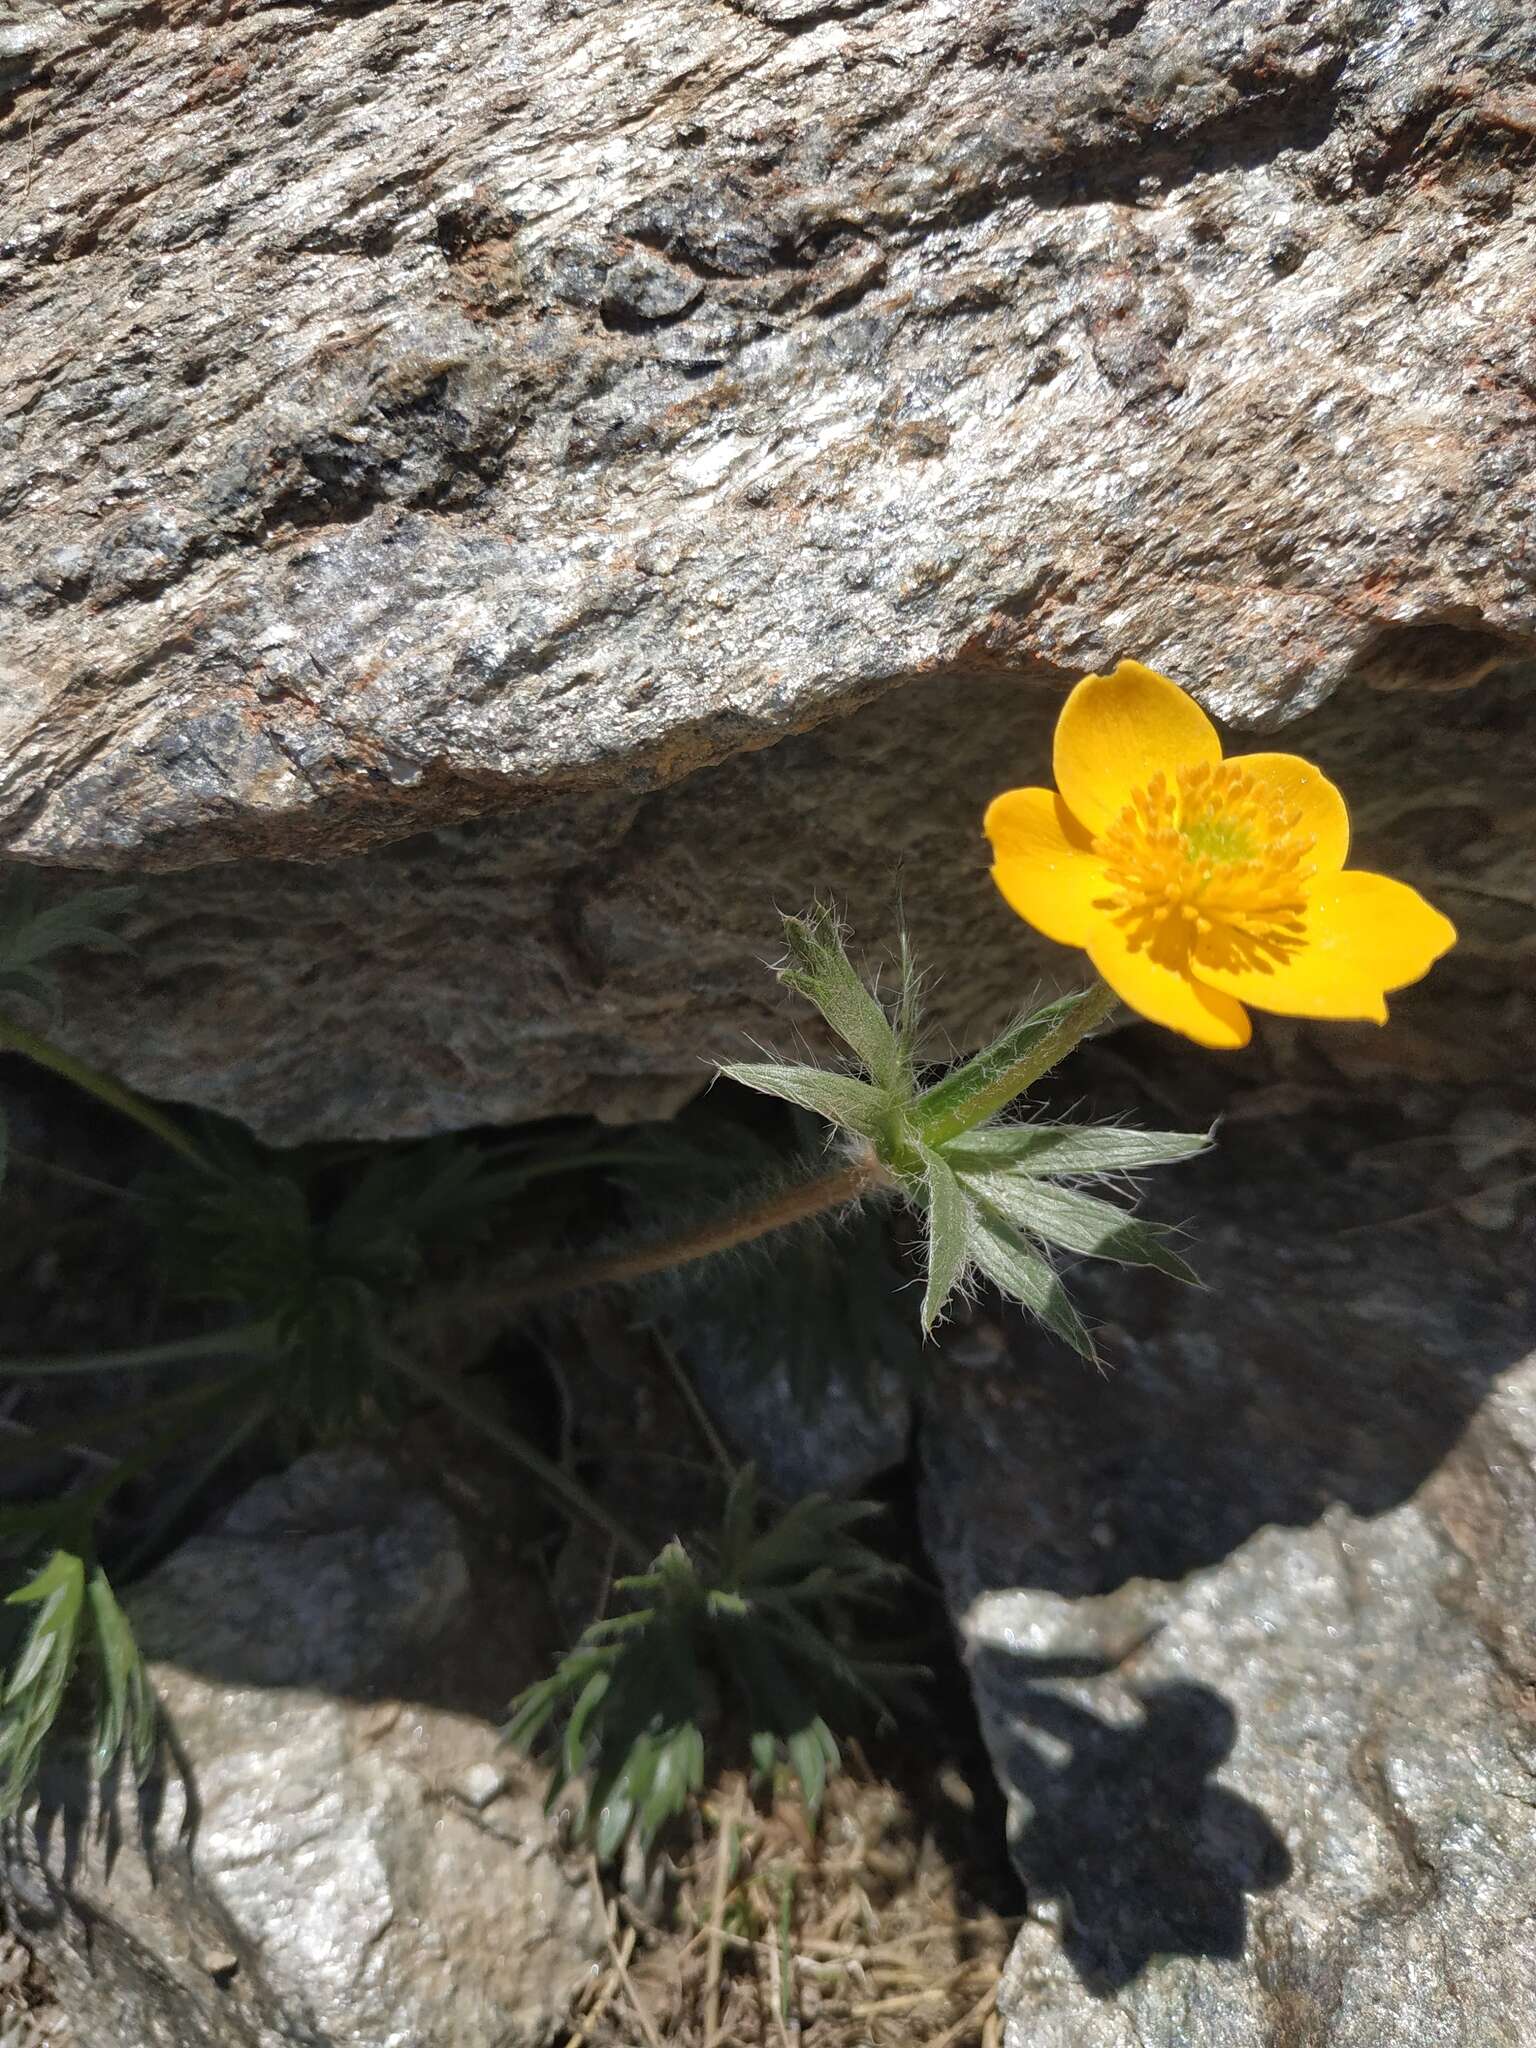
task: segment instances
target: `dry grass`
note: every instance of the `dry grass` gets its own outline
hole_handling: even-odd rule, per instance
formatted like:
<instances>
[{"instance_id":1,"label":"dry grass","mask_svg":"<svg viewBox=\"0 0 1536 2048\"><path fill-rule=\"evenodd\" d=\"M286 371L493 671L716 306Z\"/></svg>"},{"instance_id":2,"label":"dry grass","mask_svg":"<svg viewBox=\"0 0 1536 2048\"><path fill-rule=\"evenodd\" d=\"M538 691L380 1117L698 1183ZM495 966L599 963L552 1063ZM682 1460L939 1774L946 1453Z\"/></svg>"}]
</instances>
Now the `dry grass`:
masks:
<instances>
[{"instance_id":1,"label":"dry grass","mask_svg":"<svg viewBox=\"0 0 1536 2048\"><path fill-rule=\"evenodd\" d=\"M967 1903L955 1873L900 1792L856 1758L829 1789L819 1827L812 1833L797 1803L753 1804L740 1778L724 1778L699 1810L692 1845L651 1878L642 1906L624 1891L607 1897L611 1966L587 1989L564 2048L925 2048L1001 2048L1001 2025L992 2004L1015 1924Z\"/></svg>"}]
</instances>

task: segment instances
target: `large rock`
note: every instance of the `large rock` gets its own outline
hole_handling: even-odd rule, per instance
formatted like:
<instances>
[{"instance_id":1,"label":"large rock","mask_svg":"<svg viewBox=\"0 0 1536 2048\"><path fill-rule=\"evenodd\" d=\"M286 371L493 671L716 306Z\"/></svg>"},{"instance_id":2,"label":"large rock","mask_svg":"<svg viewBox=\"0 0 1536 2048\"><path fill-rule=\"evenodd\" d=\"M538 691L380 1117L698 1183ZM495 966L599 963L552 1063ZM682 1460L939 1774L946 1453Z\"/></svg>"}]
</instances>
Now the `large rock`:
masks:
<instances>
[{"instance_id":1,"label":"large rock","mask_svg":"<svg viewBox=\"0 0 1536 2048\"><path fill-rule=\"evenodd\" d=\"M367 1453L323 1453L254 1488L216 1528L192 1539L144 1584L131 1609L173 1732L182 1773L147 1819L150 1861L129 1840L109 1867L90 1849L77 1862L59 1829L22 1841L7 1874L10 1913L54 1975L81 2048L542 2048L605 1947L602 1918L583 1863L560 1855L534 1783L500 1750L487 1720L454 1706L481 1691L489 1638L510 1646L522 1682L536 1673L536 1645L518 1644L516 1576L474 1585L474 1551L454 1515Z\"/></svg>"},{"instance_id":2,"label":"large rock","mask_svg":"<svg viewBox=\"0 0 1536 2048\"><path fill-rule=\"evenodd\" d=\"M966 1648L984 1729L1012 1809L1011 1844L1031 1905L1000 1996L1009 2048L1355 2048L1404 2039L1460 2048L1515 2048L1536 2038L1536 1723L1536 1369L1530 1230L1478 1182L1517 1180L1536 1138L1529 1105L1463 1113L1458 1160L1439 1092L1367 1115L1313 1107L1294 1081L1268 1121L1233 1122L1218 1158L1157 1207L1190 1215L1207 1295L1110 1282L1095 1293L1114 1370L1098 1377L1016 1332L1012 1362L973 1337L924 1429L926 1526ZM1491 1174L1479 1130L1507 1162Z\"/></svg>"},{"instance_id":3,"label":"large rock","mask_svg":"<svg viewBox=\"0 0 1536 2048\"><path fill-rule=\"evenodd\" d=\"M1511 832L1524 702L1473 688L1497 663L1536 647L1530 263L1536 26L1522 0L1430 11L1404 0L1162 0L1129 9L1090 0L565 0L201 9L27 0L0 42L1 258L9 377L1 435L0 845L26 861L183 871L146 892L143 983L108 977L75 1001L79 1041L149 1085L235 1108L276 1134L415 1130L484 1116L664 1107L762 1006L753 962L772 942L772 908L822 886L854 898L870 937L887 935L898 886L947 990L943 1027L968 1038L1041 961L979 885L976 811L1000 781L1038 774L1051 705L1074 674L1130 651L1166 666L1237 724L1273 728L1333 697L1341 730L1404 756L1392 803L1424 805L1401 834L1497 921L1531 885L1489 872L1484 815ZM1465 688L1464 725L1503 732L1491 775L1457 757L1426 800L1438 691Z\"/></svg>"}]
</instances>

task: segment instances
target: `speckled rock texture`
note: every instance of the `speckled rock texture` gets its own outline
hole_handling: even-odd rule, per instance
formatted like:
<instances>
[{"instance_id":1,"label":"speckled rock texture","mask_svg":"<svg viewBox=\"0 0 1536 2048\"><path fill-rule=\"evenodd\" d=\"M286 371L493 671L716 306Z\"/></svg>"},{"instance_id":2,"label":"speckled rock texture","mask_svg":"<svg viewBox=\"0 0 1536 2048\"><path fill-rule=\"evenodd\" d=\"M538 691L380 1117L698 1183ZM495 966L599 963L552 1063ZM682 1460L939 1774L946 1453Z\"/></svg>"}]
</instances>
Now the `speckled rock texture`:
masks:
<instances>
[{"instance_id":1,"label":"speckled rock texture","mask_svg":"<svg viewBox=\"0 0 1536 2048\"><path fill-rule=\"evenodd\" d=\"M140 1817L124 1813L124 1843L109 1868L60 1823L22 1841L7 1873L8 1905L15 1923L52 1972L81 2048L533 2048L551 2039L603 1946L603 1923L582 1862L562 1857L535 1786L499 1746L489 1722L450 1703L469 1639L485 1633L486 1602L472 1598L474 1553L454 1515L369 1454L315 1453L249 1493L216 1528L192 1539L145 1583L130 1605L185 1768L148 1810L149 1861L134 1840ZM511 1596L503 1581L497 1626L505 1633Z\"/></svg>"},{"instance_id":2,"label":"speckled rock texture","mask_svg":"<svg viewBox=\"0 0 1536 2048\"><path fill-rule=\"evenodd\" d=\"M1536 647L1535 20L1523 0L1231 0L553 0L271 5L22 0L0 35L0 298L8 371L0 413L0 848L29 862L161 872L143 899L143 980L86 979L72 1001L78 1042L150 1086L234 1109L275 1135L390 1132L562 1109L659 1110L758 1020L774 903L826 888L855 899L870 938L888 936L899 890L944 982L941 1026L966 1039L1044 963L979 886L978 806L999 782L1038 776L1051 710L1074 675L1129 651L1167 668L1238 726L1272 730L1322 706L1366 753L1399 751L1412 816L1380 844L1475 892L1487 927L1531 898L1466 812L1528 844L1500 777L1530 787L1528 715L1481 680ZM1448 705L1498 743L1484 771L1426 741Z\"/></svg>"},{"instance_id":3,"label":"speckled rock texture","mask_svg":"<svg viewBox=\"0 0 1536 2048\"><path fill-rule=\"evenodd\" d=\"M1012 1810L1011 1843L1031 1904L1000 1995L1008 2048L1452 2048L1521 2048L1536 2037L1536 1632L1536 1318L1528 1180L1536 1155L1534 1107L1408 1089L1346 1107L1299 1075L1237 1097L1216 1158L1158 1184L1157 1213L1188 1215L1206 1295L1081 1275L1078 1289L1100 1312L1111 1371L1097 1377L1026 1334L982 1324L956 1339L958 1362L923 1426L925 1526L965 1647L985 1733Z\"/></svg>"}]
</instances>

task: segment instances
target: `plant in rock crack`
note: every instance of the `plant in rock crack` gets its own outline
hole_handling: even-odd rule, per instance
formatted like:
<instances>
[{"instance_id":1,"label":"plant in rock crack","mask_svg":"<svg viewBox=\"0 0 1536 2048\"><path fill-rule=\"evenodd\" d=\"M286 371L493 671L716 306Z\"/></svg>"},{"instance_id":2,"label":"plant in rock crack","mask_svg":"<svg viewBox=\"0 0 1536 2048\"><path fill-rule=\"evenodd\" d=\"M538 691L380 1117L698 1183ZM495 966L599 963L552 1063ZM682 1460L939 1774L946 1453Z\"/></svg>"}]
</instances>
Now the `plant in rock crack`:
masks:
<instances>
[{"instance_id":1,"label":"plant in rock crack","mask_svg":"<svg viewBox=\"0 0 1536 2048\"><path fill-rule=\"evenodd\" d=\"M4 1598L16 1622L28 1616L0 1686L0 1819L14 1818L31 1792L45 1746L71 1701L80 1667L87 1666L91 1760L96 1776L105 1777L125 1759L142 1781L157 1751L158 1710L133 1633L91 1545L91 1527L103 1493L98 1489L70 1497L0 1506L0 1554L20 1565L48 1545L43 1562ZM125 942L112 926L138 894L132 887L99 888L47 903L35 874L24 871L10 875L0 893L0 1046L25 1054L167 1138L174 1127L107 1076L97 1074L11 1014L17 1004L56 1025L61 1011L56 963L75 950L125 950ZM0 1184L10 1163L9 1126L0 1114ZM31 1454L49 1449L48 1433L33 1431L26 1445Z\"/></svg>"},{"instance_id":2,"label":"plant in rock crack","mask_svg":"<svg viewBox=\"0 0 1536 2048\"><path fill-rule=\"evenodd\" d=\"M647 1570L616 1583L626 1609L591 1623L551 1676L529 1688L516 1703L505 1736L527 1749L552 1736L556 1771L550 1801L573 1779L587 1779L578 1825L605 1862L633 1835L644 1851L704 1782L706 1746L723 1723L742 1729L756 1771L766 1775L785 1759L813 1813L841 1758L831 1724L861 1713L884 1713L908 1699L918 1668L873 1655L858 1639L871 1611L888 1601L900 1571L854 1533L882 1510L872 1504L807 1497L764 1528L750 1466L731 1483L718 1532L666 1545Z\"/></svg>"},{"instance_id":3,"label":"plant in rock crack","mask_svg":"<svg viewBox=\"0 0 1536 2048\"><path fill-rule=\"evenodd\" d=\"M489 1147L447 1138L395 1150L334 1145L278 1155L212 1118L184 1125L9 1016L0 1013L0 1045L27 1055L155 1136L172 1160L133 1196L135 1217L149 1220L172 1297L225 1311L222 1327L123 1350L0 1362L5 1377L40 1382L148 1375L148 1392L50 1428L23 1428L0 1442L0 1469L59 1456L77 1467L59 1492L0 1503L0 1553L22 1581L9 1600L36 1613L0 1688L0 1808L14 1812L28 1794L47 1735L61 1715L78 1723L95 1700L94 1760L103 1772L121 1752L143 1767L152 1702L128 1624L94 1551L98 1520L127 1485L191 1451L191 1464L162 1490L149 1525L115 1568L130 1577L237 1450L263 1428L290 1446L398 1422L409 1398L443 1389L398 1348L391 1325L427 1282L480 1249L512 1220L532 1243L557 1230L568 1211L559 1190L593 1164L612 1164L612 1150L554 1135ZM54 963L67 948L117 943L103 920L119 914L134 892L108 889L46 906L26 878L0 896L0 991L58 1018ZM514 1456L524 1453L568 1506L605 1517L564 1474L505 1429L499 1439Z\"/></svg>"},{"instance_id":4,"label":"plant in rock crack","mask_svg":"<svg viewBox=\"0 0 1536 2048\"><path fill-rule=\"evenodd\" d=\"M1020 1119L1029 1091L1123 1002L1155 1021L1213 1048L1247 1043L1250 1006L1306 1017L1386 1020L1385 994L1418 979L1456 938L1451 924L1405 884L1344 867L1350 833L1342 795L1307 761L1262 752L1231 763L1196 702L1133 661L1075 686L1055 733L1056 789L1010 790L987 811L996 881L1007 905L1053 940L1086 953L1102 980L1024 1015L975 1056L934 1078L919 1070L917 976L905 954L892 1003L858 974L830 908L785 920L784 985L816 1008L846 1050L845 1064L745 1061L720 1071L828 1128L818 1160L746 1193L692 1165L693 1217L679 1230L651 1226L619 1250L529 1272L529 1251L549 1252L550 1216L517 1241L519 1269L450 1304L508 1318L581 1288L650 1286L664 1273L686 1288L769 1242L768 1264L734 1268L737 1309L758 1317L788 1287L813 1324L852 1291L846 1259L806 1282L800 1252L875 1245L882 1206L906 1203L925 1240L918 1329L925 1337L978 1274L1089 1359L1094 1342L1067 1291L1060 1261L1097 1257L1193 1280L1169 1230L1112 1198L1145 1169L1195 1157L1209 1135ZM417 1148L411 1166L341 1154L280 1160L241 1141L193 1132L2 1014L0 1042L53 1068L156 1135L189 1169L160 1203L182 1292L235 1312L226 1330L86 1361L12 1361L11 1373L225 1363L220 1376L148 1398L130 1413L145 1439L90 1488L0 1511L0 1535L53 1548L41 1572L12 1597L39 1610L0 1705L0 1783L18 1800L66 1690L87 1615L103 1665L98 1754L143 1753L143 1690L115 1601L85 1562L91 1516L128 1472L145 1470L210 1409L234 1419L202 1475L271 1414L310 1434L390 1422L402 1384L459 1410L570 1511L596 1525L638 1570L618 1583L627 1608L591 1624L554 1673L518 1701L508 1733L526 1744L558 1731L559 1782L588 1777L583 1823L604 1857L632 1836L645 1846L704 1779L708 1741L743 1731L759 1770L786 1758L812 1808L838 1758L832 1726L856 1707L899 1703L914 1672L860 1642L893 1572L855 1532L873 1510L815 1498L765 1521L750 1470L734 1477L719 1529L648 1545L558 1465L412 1353L412 1320L429 1311L440 1264L506 1221L533 1183L595 1162L534 1141L517 1157ZM65 943L99 943L99 924L36 908L0 929L0 990L39 1001L47 962ZM822 1357L798 1381L808 1401L832 1369ZM854 1349L880 1322L861 1311L851 1328Z\"/></svg>"},{"instance_id":5,"label":"plant in rock crack","mask_svg":"<svg viewBox=\"0 0 1536 2048\"><path fill-rule=\"evenodd\" d=\"M397 1426L422 1386L439 1391L400 1351L393 1325L429 1276L472 1254L539 1185L541 1227L555 1228L564 1208L541 1183L579 1171L594 1153L562 1139L492 1149L445 1138L393 1152L334 1146L281 1156L210 1120L190 1130L171 1167L145 1182L143 1203L172 1297L225 1310L227 1321L202 1333L117 1351L0 1363L4 1376L45 1379L94 1374L149 1376L152 1390L61 1426L0 1442L0 1463L57 1452L91 1459L90 1471L57 1495L0 1505L0 1546L18 1566L53 1545L43 1571L11 1597L42 1604L0 1695L0 1804L16 1809L32 1781L45 1736L70 1699L77 1667L99 1701L98 1768L125 1745L139 1766L147 1692L130 1631L99 1564L87 1568L98 1518L126 1485L190 1453L190 1465L166 1486L120 1570L130 1578L227 1462L263 1429L288 1448ZM578 1509L587 1504L580 1490L553 1469L545 1476ZM504 1429L499 1438L513 1454L539 1455Z\"/></svg>"}]
</instances>

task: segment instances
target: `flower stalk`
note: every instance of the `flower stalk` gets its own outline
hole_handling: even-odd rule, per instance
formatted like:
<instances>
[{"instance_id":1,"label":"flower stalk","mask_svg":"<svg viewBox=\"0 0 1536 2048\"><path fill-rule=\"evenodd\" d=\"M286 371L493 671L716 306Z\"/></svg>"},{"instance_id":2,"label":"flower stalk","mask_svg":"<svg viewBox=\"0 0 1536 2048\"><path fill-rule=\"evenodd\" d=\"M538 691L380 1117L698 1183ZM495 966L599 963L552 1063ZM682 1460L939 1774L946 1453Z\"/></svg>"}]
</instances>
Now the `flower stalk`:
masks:
<instances>
[{"instance_id":1,"label":"flower stalk","mask_svg":"<svg viewBox=\"0 0 1536 2048\"><path fill-rule=\"evenodd\" d=\"M925 1145L938 1148L1003 1111L1056 1066L1113 1013L1119 998L1101 981L1079 997L1018 1024L919 1100L912 1118Z\"/></svg>"},{"instance_id":2,"label":"flower stalk","mask_svg":"<svg viewBox=\"0 0 1536 2048\"><path fill-rule=\"evenodd\" d=\"M724 1253L768 1234L842 1207L894 1182L872 1146L864 1146L854 1161L789 1187L749 1207L665 1239L605 1257L571 1263L528 1282L499 1290L493 1300L496 1307L520 1307L601 1286L623 1285Z\"/></svg>"}]
</instances>

